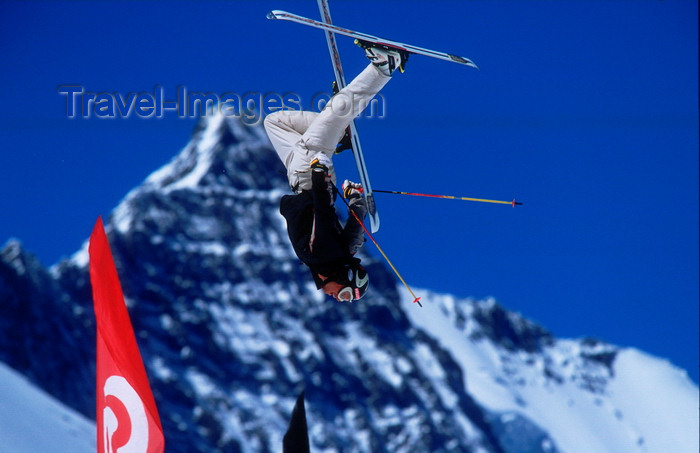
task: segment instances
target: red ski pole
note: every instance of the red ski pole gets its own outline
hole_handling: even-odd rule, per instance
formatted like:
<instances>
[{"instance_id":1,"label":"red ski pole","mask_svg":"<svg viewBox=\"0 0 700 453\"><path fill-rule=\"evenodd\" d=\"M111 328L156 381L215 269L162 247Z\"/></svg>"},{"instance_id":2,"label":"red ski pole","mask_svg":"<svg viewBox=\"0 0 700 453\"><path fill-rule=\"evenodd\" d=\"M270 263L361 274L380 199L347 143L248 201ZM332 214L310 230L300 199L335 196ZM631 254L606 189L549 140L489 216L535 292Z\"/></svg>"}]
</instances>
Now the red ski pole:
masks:
<instances>
[{"instance_id":1,"label":"red ski pole","mask_svg":"<svg viewBox=\"0 0 700 453\"><path fill-rule=\"evenodd\" d=\"M405 195L428 197L435 198L454 199L458 200L480 202L511 205L513 208L517 205L522 205L522 202L518 202L514 199L511 201L505 201L486 199L464 197L445 195L439 195L416 193L409 192L395 191L373 189L373 192L396 194Z\"/></svg>"},{"instance_id":2,"label":"red ski pole","mask_svg":"<svg viewBox=\"0 0 700 453\"><path fill-rule=\"evenodd\" d=\"M394 272L409 292L414 299L412 303L417 303L421 308L422 306L420 300L421 298L416 296L415 294L398 271L386 254L380 246L366 227L363 221L359 217L350 207L348 203L342 195L342 192L340 192L340 197L343 201L348 207L349 212L352 214L356 221L360 224L367 235L384 258Z\"/></svg>"}]
</instances>

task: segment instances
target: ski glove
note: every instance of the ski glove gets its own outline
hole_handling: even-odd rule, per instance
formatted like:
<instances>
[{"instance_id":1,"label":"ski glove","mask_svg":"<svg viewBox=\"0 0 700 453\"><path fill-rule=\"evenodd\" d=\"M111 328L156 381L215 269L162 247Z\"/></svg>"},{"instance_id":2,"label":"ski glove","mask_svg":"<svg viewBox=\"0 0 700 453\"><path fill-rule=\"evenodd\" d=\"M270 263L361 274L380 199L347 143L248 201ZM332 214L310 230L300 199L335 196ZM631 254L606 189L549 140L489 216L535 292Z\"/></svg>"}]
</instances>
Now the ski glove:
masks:
<instances>
[{"instance_id":1,"label":"ski glove","mask_svg":"<svg viewBox=\"0 0 700 453\"><path fill-rule=\"evenodd\" d=\"M313 168L323 167L327 170L333 167L333 163L331 158L326 154L322 152L317 152L313 157L311 161L310 166Z\"/></svg>"},{"instance_id":2,"label":"ski glove","mask_svg":"<svg viewBox=\"0 0 700 453\"><path fill-rule=\"evenodd\" d=\"M345 180L342 186L343 196L344 198L348 199L352 198L361 197L364 192L362 185L359 183L355 183L348 180Z\"/></svg>"}]
</instances>

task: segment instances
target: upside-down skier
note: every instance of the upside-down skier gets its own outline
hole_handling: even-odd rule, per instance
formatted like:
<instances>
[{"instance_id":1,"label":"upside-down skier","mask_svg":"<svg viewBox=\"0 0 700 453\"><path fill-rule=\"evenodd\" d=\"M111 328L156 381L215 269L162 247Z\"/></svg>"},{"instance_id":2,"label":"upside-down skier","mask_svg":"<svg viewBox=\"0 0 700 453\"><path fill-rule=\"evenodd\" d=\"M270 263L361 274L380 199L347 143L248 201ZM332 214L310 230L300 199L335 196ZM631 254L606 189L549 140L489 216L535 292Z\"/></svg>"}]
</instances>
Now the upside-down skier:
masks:
<instances>
[{"instance_id":1,"label":"upside-down skier","mask_svg":"<svg viewBox=\"0 0 700 453\"><path fill-rule=\"evenodd\" d=\"M390 79L396 69L403 71L408 56L402 51L379 47L364 47L370 64L349 84L332 97L321 112L279 110L267 116L264 125L272 145L286 168L290 186L295 195L283 195L280 205L280 212L285 217L290 240L297 256L310 270L317 287L339 301L353 301L363 297L369 286L369 278L359 259L355 255L364 242L363 227L360 222L367 212L362 185L345 180L342 186L342 192L350 211L346 225L342 227L335 212L336 178L332 158L349 125L361 112Z\"/></svg>"}]
</instances>

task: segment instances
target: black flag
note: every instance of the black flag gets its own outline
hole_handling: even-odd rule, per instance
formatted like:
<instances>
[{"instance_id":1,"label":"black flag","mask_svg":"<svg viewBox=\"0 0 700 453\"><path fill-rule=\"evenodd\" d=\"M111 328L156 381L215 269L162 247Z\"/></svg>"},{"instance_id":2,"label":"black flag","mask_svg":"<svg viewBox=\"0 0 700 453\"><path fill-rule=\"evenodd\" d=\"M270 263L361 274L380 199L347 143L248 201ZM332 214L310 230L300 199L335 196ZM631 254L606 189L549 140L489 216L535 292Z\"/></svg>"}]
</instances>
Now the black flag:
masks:
<instances>
[{"instance_id":1,"label":"black flag","mask_svg":"<svg viewBox=\"0 0 700 453\"><path fill-rule=\"evenodd\" d=\"M288 429L283 439L283 453L310 453L306 418L304 400L304 392L302 391L297 400L292 413Z\"/></svg>"}]
</instances>

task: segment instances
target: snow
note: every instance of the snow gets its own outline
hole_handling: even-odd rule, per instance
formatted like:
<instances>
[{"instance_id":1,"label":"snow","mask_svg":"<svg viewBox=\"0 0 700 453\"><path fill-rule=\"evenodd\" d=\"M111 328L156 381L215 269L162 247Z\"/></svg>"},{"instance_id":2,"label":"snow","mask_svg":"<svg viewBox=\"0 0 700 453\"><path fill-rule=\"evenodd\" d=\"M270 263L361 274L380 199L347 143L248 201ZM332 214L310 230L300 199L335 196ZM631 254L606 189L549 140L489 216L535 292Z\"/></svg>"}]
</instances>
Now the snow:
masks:
<instances>
[{"instance_id":1,"label":"snow","mask_svg":"<svg viewBox=\"0 0 700 453\"><path fill-rule=\"evenodd\" d=\"M4 260L8 262L13 268L19 276L25 275L26 271L26 268L21 258L22 247L20 242L14 239L12 239L6 244L4 253L5 255Z\"/></svg>"},{"instance_id":2,"label":"snow","mask_svg":"<svg viewBox=\"0 0 700 453\"><path fill-rule=\"evenodd\" d=\"M74 253L70 259L71 263L72 261L76 267L86 268L89 264L89 240L85 240L80 249L75 253ZM52 275L56 275L57 268L55 267L51 269Z\"/></svg>"},{"instance_id":3,"label":"snow","mask_svg":"<svg viewBox=\"0 0 700 453\"><path fill-rule=\"evenodd\" d=\"M189 161L195 162L195 167L189 168L185 175L180 175L175 181L169 184L168 181L172 181L172 175L179 170L177 160L180 156L176 157L172 162L164 166L149 176L146 181L146 185L151 184L156 187L160 187L165 192L182 189L195 188L210 169L211 164L211 160L213 156L212 150L219 144L220 136L219 132L221 125L226 119L222 114L211 115L206 128L203 132L193 151L197 156Z\"/></svg>"},{"instance_id":4,"label":"snow","mask_svg":"<svg viewBox=\"0 0 700 453\"><path fill-rule=\"evenodd\" d=\"M337 343L338 354L334 355L337 357L342 357L342 351L349 345L358 352L360 357L374 368L384 380L395 388L399 388L403 382L402 374L396 370L396 366L395 359L386 352L378 347L376 340L363 333L358 323L348 323L346 329L348 333L348 340L331 341L330 343ZM353 360L352 367L360 374L360 365L355 357L351 355L347 358Z\"/></svg>"},{"instance_id":5,"label":"snow","mask_svg":"<svg viewBox=\"0 0 700 453\"><path fill-rule=\"evenodd\" d=\"M697 431L700 424L698 389L685 372L664 361L634 349L621 349L613 365L612 375L593 382L592 388L584 388L577 379L580 372L570 361L578 355L582 343L577 340L558 340L541 354L505 351L486 339L474 340L468 334L474 326L458 328L451 317L457 302L453 296L417 291L424 302L424 309L416 308L409 293L403 290L402 304L413 325L424 330L448 350L464 372L464 387L479 403L506 422L515 420L518 415L525 417L547 432L559 450L565 453L695 453L700 450ZM561 380L545 379L544 366L557 373ZM440 375L428 373L438 389ZM461 301L466 312L472 301ZM430 368L429 363L422 360L424 366ZM592 370L593 377L600 377Z\"/></svg>"},{"instance_id":6,"label":"snow","mask_svg":"<svg viewBox=\"0 0 700 453\"><path fill-rule=\"evenodd\" d=\"M600 388L584 389L576 380L578 370L570 363L583 347L579 340L557 340L547 350L547 358L521 351L505 351L487 339L473 339L468 335L478 327L470 316L461 327L454 323L456 307L469 314L473 301L459 300L452 296L420 292L424 302L423 309L412 303L413 298L407 293L401 301L412 324L437 340L464 370L464 386L472 397L503 424L516 423L524 417L549 435L542 445L564 453L694 453L700 450L697 431L700 422L698 414L698 389L684 372L666 361L632 348L621 349L614 362L612 374ZM16 453L43 451L74 453L95 451L95 424L35 387L15 371L0 363L0 451ZM212 310L222 341L227 342L246 359L246 354L267 350L282 358L284 371L295 379L302 378L289 359L291 352L289 345L272 334L264 317L229 306ZM256 422L243 418L239 408L226 409L226 436L239 440L241 429L262 429L277 442L287 422L286 415L294 403L263 388L258 395L238 390L235 399L245 408L274 407L275 413L260 413ZM385 381L399 387L412 364L378 351L374 339L362 334L360 325L348 322L345 342L366 362L372 364ZM446 408L456 407L455 395L445 382L446 376L431 350L420 342L412 351L412 357L426 374ZM189 368L184 376L204 401L218 401L222 391L211 379L194 368ZM383 426L418 423L414 407L400 408L389 404L375 419ZM176 374L163 363L154 364L155 375L169 380ZM459 424L475 438L478 431L466 418L457 413ZM311 339L307 338L305 355L324 356ZM545 365L564 378L559 381L544 378ZM402 445L408 440L403 437L389 436L389 445ZM175 322L171 317L161 316L161 325L167 329ZM291 319L286 328L301 331L300 321ZM245 451L255 451L261 446L254 443L245 444ZM353 411L347 411L343 417L353 419ZM358 428L357 437L369 435ZM358 365L349 361L347 365L350 370ZM327 346L331 352L335 345L330 341Z\"/></svg>"},{"instance_id":7,"label":"snow","mask_svg":"<svg viewBox=\"0 0 700 453\"><path fill-rule=\"evenodd\" d=\"M0 451L11 453L34 453L38 452L69 453L94 452L96 447L96 431L95 424L34 386L21 375L4 364L0 362Z\"/></svg>"},{"instance_id":8,"label":"snow","mask_svg":"<svg viewBox=\"0 0 700 453\"><path fill-rule=\"evenodd\" d=\"M666 361L656 358L636 349L626 349L618 356L615 367L616 377L611 384L609 390L620 412L637 431L644 433L644 444L648 451L659 452L664 451L680 453L697 453L700 449L698 429L700 425L700 417L698 413L698 390L684 371L674 368ZM644 380L637 377L643 369Z\"/></svg>"}]
</instances>

